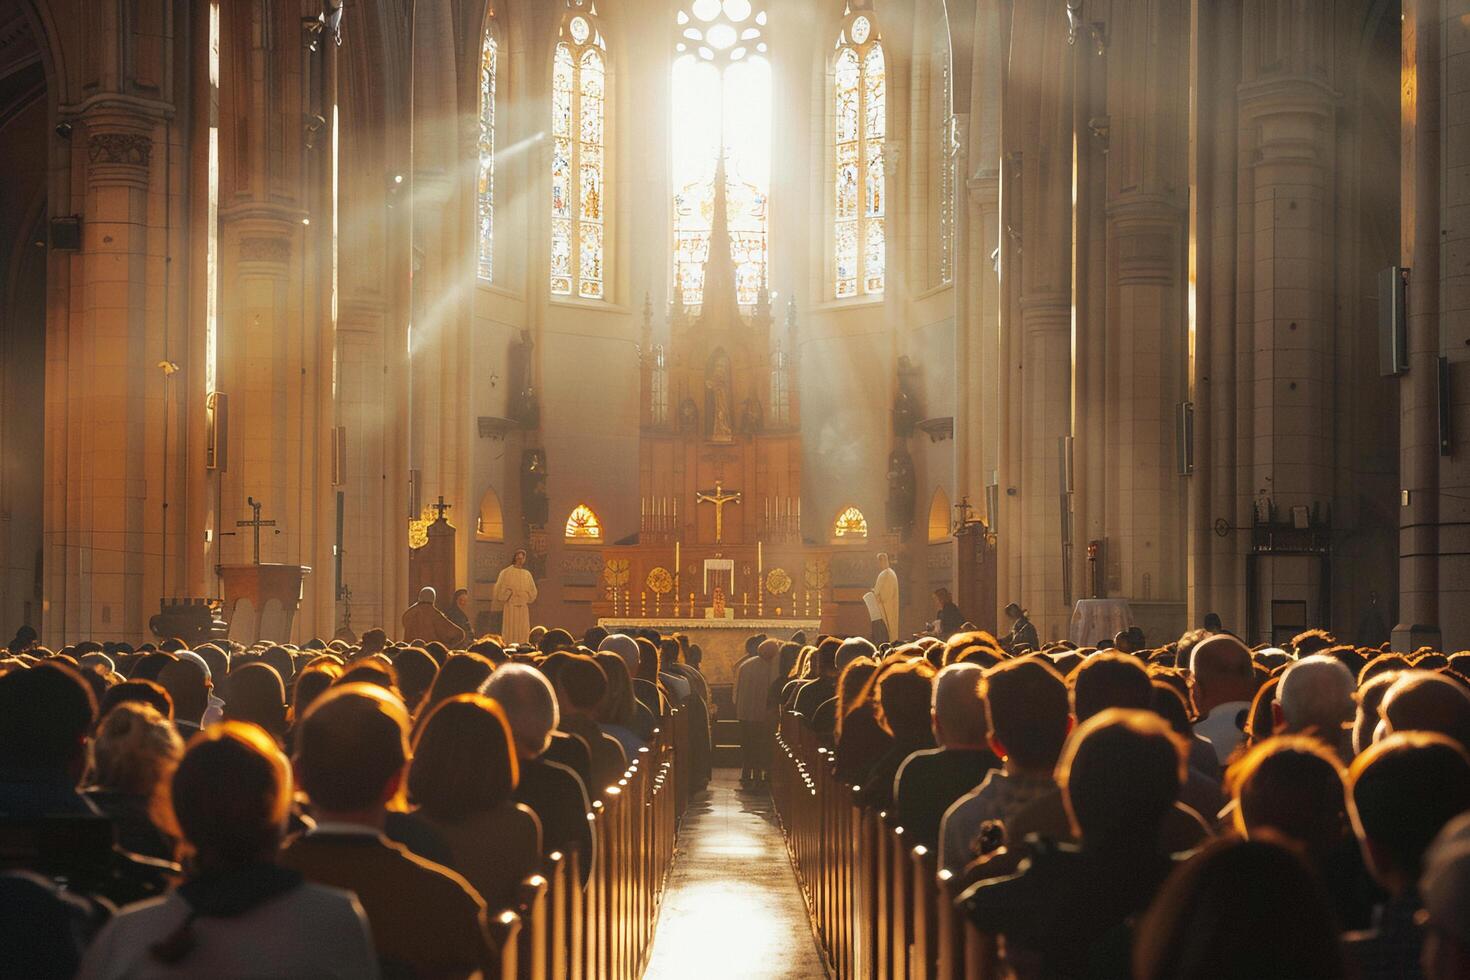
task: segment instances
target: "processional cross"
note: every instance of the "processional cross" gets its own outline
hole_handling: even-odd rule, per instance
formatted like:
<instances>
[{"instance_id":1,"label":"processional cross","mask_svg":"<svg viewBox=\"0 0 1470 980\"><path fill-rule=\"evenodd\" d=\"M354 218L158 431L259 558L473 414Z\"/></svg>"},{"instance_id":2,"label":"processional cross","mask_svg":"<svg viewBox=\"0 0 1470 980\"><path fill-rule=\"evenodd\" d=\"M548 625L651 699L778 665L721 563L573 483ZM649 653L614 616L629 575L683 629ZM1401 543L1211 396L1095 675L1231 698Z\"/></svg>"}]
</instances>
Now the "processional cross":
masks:
<instances>
[{"instance_id":1,"label":"processional cross","mask_svg":"<svg viewBox=\"0 0 1470 980\"><path fill-rule=\"evenodd\" d=\"M251 507L253 516L250 521L236 521L236 527L251 527L253 531L253 563L257 565L261 564L260 549L260 531L263 526L275 529L274 533L278 535L282 532L275 527L277 523L274 519L266 521L260 519L262 504L247 496L247 504Z\"/></svg>"},{"instance_id":2,"label":"processional cross","mask_svg":"<svg viewBox=\"0 0 1470 980\"><path fill-rule=\"evenodd\" d=\"M696 496L697 503L710 503L714 505L715 511L715 523L716 543L722 543L723 521L723 507L728 503L739 503L742 495L740 491L725 491L721 481L717 480L714 489L710 491L697 491Z\"/></svg>"}]
</instances>

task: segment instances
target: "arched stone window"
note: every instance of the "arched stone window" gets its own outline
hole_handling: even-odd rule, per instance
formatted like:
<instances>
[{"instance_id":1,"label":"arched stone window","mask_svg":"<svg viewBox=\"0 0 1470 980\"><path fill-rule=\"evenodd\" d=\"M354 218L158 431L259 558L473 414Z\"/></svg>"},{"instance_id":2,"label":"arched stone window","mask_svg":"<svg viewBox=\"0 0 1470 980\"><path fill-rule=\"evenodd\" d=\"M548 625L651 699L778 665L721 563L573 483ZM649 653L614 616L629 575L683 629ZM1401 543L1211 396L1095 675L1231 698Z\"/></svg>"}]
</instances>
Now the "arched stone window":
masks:
<instances>
[{"instance_id":1,"label":"arched stone window","mask_svg":"<svg viewBox=\"0 0 1470 980\"><path fill-rule=\"evenodd\" d=\"M868 535L868 523L862 512L855 506L847 506L838 515L834 523L833 535L835 539L845 541L866 539Z\"/></svg>"},{"instance_id":2,"label":"arched stone window","mask_svg":"<svg viewBox=\"0 0 1470 980\"><path fill-rule=\"evenodd\" d=\"M951 536L950 523L950 516L951 508L950 501L943 487L937 487L932 500L928 520L928 541L933 544L948 540Z\"/></svg>"},{"instance_id":3,"label":"arched stone window","mask_svg":"<svg viewBox=\"0 0 1470 980\"><path fill-rule=\"evenodd\" d=\"M885 285L886 231L885 141L886 137L886 70L884 50L870 2L855 0L849 8L836 44L832 97L834 121L833 169L834 219L833 256L834 296L839 299L882 294Z\"/></svg>"},{"instance_id":4,"label":"arched stone window","mask_svg":"<svg viewBox=\"0 0 1470 980\"><path fill-rule=\"evenodd\" d=\"M504 521L501 500L492 488L487 488L480 503L475 532L475 540L489 542L504 542Z\"/></svg>"},{"instance_id":5,"label":"arched stone window","mask_svg":"<svg viewBox=\"0 0 1470 980\"><path fill-rule=\"evenodd\" d=\"M584 503L576 506L568 516L565 526L565 537L567 541L578 543L596 543L601 541L603 537L602 527L599 519L588 505Z\"/></svg>"},{"instance_id":6,"label":"arched stone window","mask_svg":"<svg viewBox=\"0 0 1470 980\"><path fill-rule=\"evenodd\" d=\"M476 206L477 253L476 258L477 278L490 283L494 278L494 197L496 100L499 47L498 31L493 14L487 17L482 39L479 72L479 125Z\"/></svg>"},{"instance_id":7,"label":"arched stone window","mask_svg":"<svg viewBox=\"0 0 1470 980\"><path fill-rule=\"evenodd\" d=\"M550 293L555 296L603 299L605 295L605 201L607 46L600 27L594 0L567 0L553 59L552 98L552 207L550 265Z\"/></svg>"}]
</instances>

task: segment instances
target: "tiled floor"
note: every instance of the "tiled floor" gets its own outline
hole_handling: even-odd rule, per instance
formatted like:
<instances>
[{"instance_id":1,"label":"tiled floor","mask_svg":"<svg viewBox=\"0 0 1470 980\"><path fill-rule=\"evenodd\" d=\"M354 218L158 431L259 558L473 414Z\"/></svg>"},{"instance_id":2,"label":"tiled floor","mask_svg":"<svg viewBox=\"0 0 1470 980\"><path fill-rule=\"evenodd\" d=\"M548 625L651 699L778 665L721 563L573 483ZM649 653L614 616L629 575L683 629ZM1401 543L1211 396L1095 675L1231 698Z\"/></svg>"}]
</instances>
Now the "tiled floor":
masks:
<instances>
[{"instance_id":1,"label":"tiled floor","mask_svg":"<svg viewBox=\"0 0 1470 980\"><path fill-rule=\"evenodd\" d=\"M827 976L808 921L805 907L766 790L741 790L736 770L717 770L707 795L691 802L682 824L677 853L662 906L646 980L689 980L695 978L790 978L794 980L818 980Z\"/></svg>"}]
</instances>

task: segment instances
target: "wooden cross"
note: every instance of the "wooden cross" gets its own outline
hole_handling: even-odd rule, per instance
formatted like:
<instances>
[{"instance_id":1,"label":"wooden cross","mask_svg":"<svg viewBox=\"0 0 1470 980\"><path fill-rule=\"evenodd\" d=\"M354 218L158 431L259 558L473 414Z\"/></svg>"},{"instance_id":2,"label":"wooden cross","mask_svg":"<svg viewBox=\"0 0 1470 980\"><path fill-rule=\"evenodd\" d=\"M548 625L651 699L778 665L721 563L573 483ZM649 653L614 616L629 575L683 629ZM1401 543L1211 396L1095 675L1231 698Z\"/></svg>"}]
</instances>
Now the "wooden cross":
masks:
<instances>
[{"instance_id":1,"label":"wooden cross","mask_svg":"<svg viewBox=\"0 0 1470 980\"><path fill-rule=\"evenodd\" d=\"M278 536L281 532L276 527L277 522L274 520L264 521L260 519L262 504L247 496L247 504L251 507L253 515L252 519L248 521L236 521L236 527L251 527L253 531L253 563L257 565L261 564L260 549L260 531L262 527L271 527Z\"/></svg>"},{"instance_id":2,"label":"wooden cross","mask_svg":"<svg viewBox=\"0 0 1470 980\"><path fill-rule=\"evenodd\" d=\"M715 511L715 521L716 543L722 543L723 519L723 507L728 503L739 503L742 495L740 491L725 491L721 481L717 480L714 489L710 491L700 491L696 493L696 499L698 503L710 503L714 505Z\"/></svg>"},{"instance_id":3,"label":"wooden cross","mask_svg":"<svg viewBox=\"0 0 1470 980\"><path fill-rule=\"evenodd\" d=\"M430 505L432 509L436 511L437 515L436 520L440 521L445 520L444 512L453 507L445 503L443 495L439 495L437 503Z\"/></svg>"}]
</instances>

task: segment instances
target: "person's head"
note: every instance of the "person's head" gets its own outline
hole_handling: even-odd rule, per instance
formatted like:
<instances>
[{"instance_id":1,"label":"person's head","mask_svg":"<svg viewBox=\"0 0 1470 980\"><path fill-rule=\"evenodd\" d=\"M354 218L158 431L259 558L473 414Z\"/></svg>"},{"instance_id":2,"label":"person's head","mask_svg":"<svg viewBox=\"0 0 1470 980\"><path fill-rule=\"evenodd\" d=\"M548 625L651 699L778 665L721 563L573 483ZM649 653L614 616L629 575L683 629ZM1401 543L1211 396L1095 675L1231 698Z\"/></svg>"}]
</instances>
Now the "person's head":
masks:
<instances>
[{"instance_id":1,"label":"person's head","mask_svg":"<svg viewBox=\"0 0 1470 980\"><path fill-rule=\"evenodd\" d=\"M1299 660L1328 649L1336 645L1337 641L1330 633L1322 629L1310 629L1296 635L1290 643Z\"/></svg>"},{"instance_id":2,"label":"person's head","mask_svg":"<svg viewBox=\"0 0 1470 980\"><path fill-rule=\"evenodd\" d=\"M400 651L393 662L398 684L398 689L411 714L423 700L437 677L439 666L433 657L425 650L419 647L409 647Z\"/></svg>"},{"instance_id":3,"label":"person's head","mask_svg":"<svg viewBox=\"0 0 1470 980\"><path fill-rule=\"evenodd\" d=\"M598 652L608 652L616 654L623 660L631 677L637 675L640 657L638 642L632 637L625 634L617 633L608 635L599 645Z\"/></svg>"},{"instance_id":4,"label":"person's head","mask_svg":"<svg viewBox=\"0 0 1470 980\"><path fill-rule=\"evenodd\" d=\"M844 720L857 702L864 689L878 669L876 660L865 656L848 662L839 675L836 688L835 737L840 740L844 724Z\"/></svg>"},{"instance_id":5,"label":"person's head","mask_svg":"<svg viewBox=\"0 0 1470 980\"><path fill-rule=\"evenodd\" d=\"M1109 708L1083 723L1069 736L1058 764L1057 775L1073 830L1085 847L1153 847L1163 819L1177 799L1185 778L1185 751L1183 742L1162 718L1152 712Z\"/></svg>"},{"instance_id":6,"label":"person's head","mask_svg":"<svg viewBox=\"0 0 1470 980\"><path fill-rule=\"evenodd\" d=\"M113 685L104 692L97 701L97 716L100 718L119 705L125 703L138 703L145 704L153 708L166 718L170 719L174 718L174 707L172 698L167 690L155 681L138 679L124 681ZM86 679L84 672L81 676Z\"/></svg>"},{"instance_id":7,"label":"person's head","mask_svg":"<svg viewBox=\"0 0 1470 980\"><path fill-rule=\"evenodd\" d=\"M431 819L453 823L477 813L493 810L509 802L518 783L519 767L509 722L499 704L487 696L463 693L438 704L421 725L416 739L407 781L409 799Z\"/></svg>"},{"instance_id":8,"label":"person's head","mask_svg":"<svg viewBox=\"0 0 1470 980\"><path fill-rule=\"evenodd\" d=\"M1460 745L1442 734L1425 731L1397 732L1374 744L1354 760L1348 772L1349 800L1353 826L1373 876L1391 892L1399 893L1410 887L1419 874L1425 849L1448 820L1470 808L1470 757Z\"/></svg>"},{"instance_id":9,"label":"person's head","mask_svg":"<svg viewBox=\"0 0 1470 980\"><path fill-rule=\"evenodd\" d=\"M1470 815L1461 815L1448 823L1426 852L1419 889L1424 909L1425 936L1422 963L1427 980L1459 980L1470 975Z\"/></svg>"},{"instance_id":10,"label":"person's head","mask_svg":"<svg viewBox=\"0 0 1470 980\"><path fill-rule=\"evenodd\" d=\"M156 800L161 789L171 777L184 751L183 741L170 721L151 707L137 703L123 703L101 719L92 749L94 782L101 789L126 795Z\"/></svg>"},{"instance_id":11,"label":"person's head","mask_svg":"<svg viewBox=\"0 0 1470 980\"><path fill-rule=\"evenodd\" d=\"M1470 747L1470 696L1461 684L1442 675L1426 671L1408 670L1400 673L1381 701L1379 712L1389 732L1428 731L1444 734L1463 747Z\"/></svg>"},{"instance_id":12,"label":"person's head","mask_svg":"<svg viewBox=\"0 0 1470 980\"><path fill-rule=\"evenodd\" d=\"M1215 634L1195 643L1190 654L1190 669L1194 679L1196 708L1201 715L1207 714L1217 706L1232 702L1252 700L1257 688L1250 651L1240 640L1227 634Z\"/></svg>"},{"instance_id":13,"label":"person's head","mask_svg":"<svg viewBox=\"0 0 1470 980\"><path fill-rule=\"evenodd\" d=\"M1286 732L1313 734L1335 745L1344 727L1353 717L1356 706L1354 699L1355 683L1353 676L1341 661L1327 655L1313 655L1292 664L1282 673L1276 695L1280 721Z\"/></svg>"},{"instance_id":14,"label":"person's head","mask_svg":"<svg viewBox=\"0 0 1470 980\"><path fill-rule=\"evenodd\" d=\"M425 586L420 589L417 602L422 603L435 604L437 597L436 590L430 586Z\"/></svg>"},{"instance_id":15,"label":"person's head","mask_svg":"<svg viewBox=\"0 0 1470 980\"><path fill-rule=\"evenodd\" d=\"M952 596L950 592L947 588L941 587L933 590L933 596L936 606L941 609L952 602Z\"/></svg>"},{"instance_id":16,"label":"person's head","mask_svg":"<svg viewBox=\"0 0 1470 980\"><path fill-rule=\"evenodd\" d=\"M469 590L461 588L456 590L454 594L454 602L456 607L463 611L468 609L469 605Z\"/></svg>"},{"instance_id":17,"label":"person's head","mask_svg":"<svg viewBox=\"0 0 1470 980\"><path fill-rule=\"evenodd\" d=\"M1210 633L1218 633L1223 631L1223 624L1221 618L1218 613L1210 612L1205 614L1203 621L1203 628Z\"/></svg>"},{"instance_id":18,"label":"person's head","mask_svg":"<svg viewBox=\"0 0 1470 980\"><path fill-rule=\"evenodd\" d=\"M984 707L980 693L983 671L974 664L953 664L943 668L935 675L932 692L932 727L938 746L949 749L979 749L987 746L987 730Z\"/></svg>"},{"instance_id":19,"label":"person's head","mask_svg":"<svg viewBox=\"0 0 1470 980\"><path fill-rule=\"evenodd\" d=\"M677 639L670 637L666 637L659 643L659 655L660 667L665 670L677 664L683 652Z\"/></svg>"},{"instance_id":20,"label":"person's head","mask_svg":"<svg viewBox=\"0 0 1470 980\"><path fill-rule=\"evenodd\" d=\"M368 630L363 634L360 645L360 651L362 655L370 655L385 649L387 645L387 634L382 628L373 628Z\"/></svg>"},{"instance_id":21,"label":"person's head","mask_svg":"<svg viewBox=\"0 0 1470 980\"><path fill-rule=\"evenodd\" d=\"M524 567L527 561L528 555L526 549L518 549L514 552L513 559L513 565L518 568Z\"/></svg>"},{"instance_id":22,"label":"person's head","mask_svg":"<svg viewBox=\"0 0 1470 980\"><path fill-rule=\"evenodd\" d=\"M519 757L524 760L536 759L549 747L552 733L559 724L557 700L549 681L537 670L527 665L513 663L497 668L484 687L484 693L499 702L509 723Z\"/></svg>"},{"instance_id":23,"label":"person's head","mask_svg":"<svg viewBox=\"0 0 1470 980\"><path fill-rule=\"evenodd\" d=\"M369 821L378 816L399 789L408 757L408 714L401 701L379 686L363 683L333 686L306 710L295 738L295 772L319 817L339 814Z\"/></svg>"},{"instance_id":24,"label":"person's head","mask_svg":"<svg viewBox=\"0 0 1470 980\"><path fill-rule=\"evenodd\" d=\"M226 681L224 717L229 720L248 722L259 726L278 738L284 732L286 712L284 684L276 669L259 660L242 664L231 671Z\"/></svg>"},{"instance_id":25,"label":"person's head","mask_svg":"<svg viewBox=\"0 0 1470 980\"><path fill-rule=\"evenodd\" d=\"M565 659L556 675L554 686L558 694L559 707L564 714L575 714L594 720L609 690L607 675L595 658L582 654L562 654Z\"/></svg>"},{"instance_id":26,"label":"person's head","mask_svg":"<svg viewBox=\"0 0 1470 980\"><path fill-rule=\"evenodd\" d=\"M1298 844L1314 859L1324 857L1342 842L1346 829L1346 800L1343 769L1333 754L1316 739L1300 736L1274 737L1255 746L1229 769L1227 783L1235 803L1235 828L1245 837L1255 838L1274 833Z\"/></svg>"},{"instance_id":27,"label":"person's head","mask_svg":"<svg viewBox=\"0 0 1470 980\"><path fill-rule=\"evenodd\" d=\"M45 661L31 668L11 670L0 676L0 771L21 771L63 772L73 779L79 779L85 764L86 740L95 722L97 709L93 691L74 669L53 661Z\"/></svg>"},{"instance_id":28,"label":"person's head","mask_svg":"<svg viewBox=\"0 0 1470 980\"><path fill-rule=\"evenodd\" d=\"M289 685L294 677L295 671L295 663L292 651L280 645L274 645L263 651L261 655L261 661L275 668L284 685Z\"/></svg>"},{"instance_id":29,"label":"person's head","mask_svg":"<svg viewBox=\"0 0 1470 980\"><path fill-rule=\"evenodd\" d=\"M313 702L325 692L343 673L343 666L326 657L305 666L297 675L294 683L291 712L294 719L299 721Z\"/></svg>"},{"instance_id":30,"label":"person's head","mask_svg":"<svg viewBox=\"0 0 1470 980\"><path fill-rule=\"evenodd\" d=\"M634 672L634 676L640 680L656 683L659 665L658 650L654 641L642 635L634 639L637 644L639 655L637 668Z\"/></svg>"},{"instance_id":31,"label":"person's head","mask_svg":"<svg viewBox=\"0 0 1470 980\"><path fill-rule=\"evenodd\" d=\"M610 651L600 651L593 657L604 673L607 689L596 716L599 723L629 727L633 722L637 711L636 698L632 689L631 675L622 657Z\"/></svg>"},{"instance_id":32,"label":"person's head","mask_svg":"<svg viewBox=\"0 0 1470 980\"><path fill-rule=\"evenodd\" d=\"M573 650L576 646L575 640L567 630L559 628L553 628L544 632L537 643L538 650L543 654L550 654L558 651Z\"/></svg>"},{"instance_id":33,"label":"person's head","mask_svg":"<svg viewBox=\"0 0 1470 980\"><path fill-rule=\"evenodd\" d=\"M426 698L421 702L419 710L422 715L440 702L456 695L468 693L478 693L495 668L487 658L475 653L457 653L448 657L438 672Z\"/></svg>"},{"instance_id":34,"label":"person's head","mask_svg":"<svg viewBox=\"0 0 1470 980\"><path fill-rule=\"evenodd\" d=\"M1120 630L1114 636L1112 642L1112 648L1120 653L1134 653L1135 649L1132 643L1132 638L1130 634L1127 630Z\"/></svg>"},{"instance_id":35,"label":"person's head","mask_svg":"<svg viewBox=\"0 0 1470 980\"><path fill-rule=\"evenodd\" d=\"M991 747L1011 769L1036 773L1053 772L1071 726L1067 688L1061 674L1039 657L1005 662L984 674L980 689L984 702Z\"/></svg>"},{"instance_id":36,"label":"person's head","mask_svg":"<svg viewBox=\"0 0 1470 980\"><path fill-rule=\"evenodd\" d=\"M890 557L887 553L881 552L877 556L877 564L880 569L888 569L891 565Z\"/></svg>"},{"instance_id":37,"label":"person's head","mask_svg":"<svg viewBox=\"0 0 1470 980\"><path fill-rule=\"evenodd\" d=\"M891 735L903 742L926 742L932 733L930 715L934 669L926 660L915 660L895 665L884 673L878 684L878 698L881 726Z\"/></svg>"},{"instance_id":38,"label":"person's head","mask_svg":"<svg viewBox=\"0 0 1470 980\"><path fill-rule=\"evenodd\" d=\"M292 787L289 764L268 734L252 724L225 721L193 737L171 779L170 799L175 821L197 868L202 872L230 870L272 860L285 830Z\"/></svg>"},{"instance_id":39,"label":"person's head","mask_svg":"<svg viewBox=\"0 0 1470 980\"><path fill-rule=\"evenodd\" d=\"M361 658L345 666L342 674L336 684L366 683L381 687L402 699L398 686L397 674L392 663L381 655L367 658Z\"/></svg>"},{"instance_id":40,"label":"person's head","mask_svg":"<svg viewBox=\"0 0 1470 980\"><path fill-rule=\"evenodd\" d=\"M1177 868L1161 888L1136 930L1133 976L1141 980L1214 980L1218 978L1290 977L1294 980L1339 980L1345 973L1337 929L1327 896L1309 867L1293 851L1275 842L1223 838L1207 844L1196 856Z\"/></svg>"},{"instance_id":41,"label":"person's head","mask_svg":"<svg viewBox=\"0 0 1470 980\"><path fill-rule=\"evenodd\" d=\"M1380 711L1384 697L1400 676L1399 670L1377 674L1357 691L1357 705L1352 734L1352 747L1355 755L1361 754L1371 745L1381 726L1386 732L1387 724L1383 721Z\"/></svg>"},{"instance_id":42,"label":"person's head","mask_svg":"<svg viewBox=\"0 0 1470 980\"><path fill-rule=\"evenodd\" d=\"M1079 723L1108 708L1123 708L1135 710L1145 710L1149 708L1152 696L1151 682L1144 666L1138 659L1124 654L1103 652L1087 657L1068 679L1071 692L1072 710Z\"/></svg>"},{"instance_id":43,"label":"person's head","mask_svg":"<svg viewBox=\"0 0 1470 980\"><path fill-rule=\"evenodd\" d=\"M181 658L176 662L166 665L159 675L157 683L167 691L172 701L175 719L199 725L208 706L210 683L206 670L197 660Z\"/></svg>"},{"instance_id":44,"label":"person's head","mask_svg":"<svg viewBox=\"0 0 1470 980\"><path fill-rule=\"evenodd\" d=\"M1025 614L1021 606L1015 602L1011 602L1006 605L1004 609L1004 614L1009 618L1016 620L1023 618Z\"/></svg>"},{"instance_id":45,"label":"person's head","mask_svg":"<svg viewBox=\"0 0 1470 980\"><path fill-rule=\"evenodd\" d=\"M162 670L171 663L177 662L178 657L170 652L154 651L133 659L128 674L130 679L156 681Z\"/></svg>"},{"instance_id":46,"label":"person's head","mask_svg":"<svg viewBox=\"0 0 1470 980\"><path fill-rule=\"evenodd\" d=\"M830 679L835 679L839 669L838 658L841 645L840 641L830 637L825 639L817 646L814 658L815 672L818 677Z\"/></svg>"}]
</instances>

